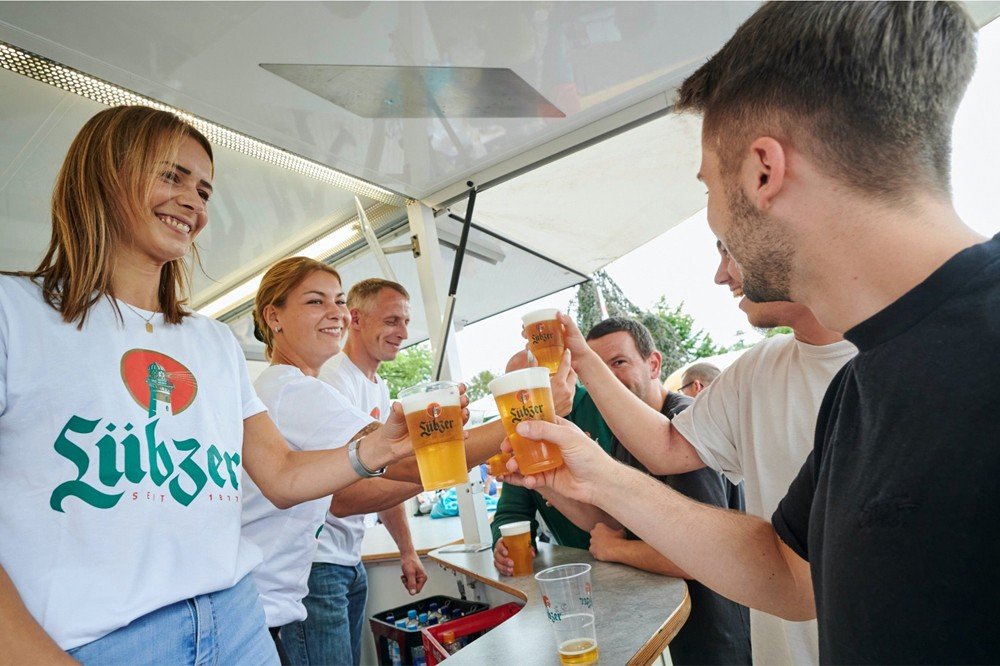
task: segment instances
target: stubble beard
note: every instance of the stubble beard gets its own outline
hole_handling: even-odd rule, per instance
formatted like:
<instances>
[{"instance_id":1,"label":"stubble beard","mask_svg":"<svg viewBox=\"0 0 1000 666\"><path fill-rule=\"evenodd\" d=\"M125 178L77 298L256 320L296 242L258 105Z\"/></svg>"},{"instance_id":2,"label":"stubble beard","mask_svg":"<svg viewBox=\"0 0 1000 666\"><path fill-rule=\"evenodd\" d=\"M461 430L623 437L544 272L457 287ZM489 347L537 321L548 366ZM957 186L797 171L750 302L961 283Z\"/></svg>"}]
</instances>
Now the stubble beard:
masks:
<instances>
[{"instance_id":1,"label":"stubble beard","mask_svg":"<svg viewBox=\"0 0 1000 666\"><path fill-rule=\"evenodd\" d=\"M728 191L728 201L732 221L726 244L736 259L742 272L744 295L750 300L758 303L790 301L790 276L794 251L785 232L778 228L772 219L758 211L738 187L734 187Z\"/></svg>"}]
</instances>

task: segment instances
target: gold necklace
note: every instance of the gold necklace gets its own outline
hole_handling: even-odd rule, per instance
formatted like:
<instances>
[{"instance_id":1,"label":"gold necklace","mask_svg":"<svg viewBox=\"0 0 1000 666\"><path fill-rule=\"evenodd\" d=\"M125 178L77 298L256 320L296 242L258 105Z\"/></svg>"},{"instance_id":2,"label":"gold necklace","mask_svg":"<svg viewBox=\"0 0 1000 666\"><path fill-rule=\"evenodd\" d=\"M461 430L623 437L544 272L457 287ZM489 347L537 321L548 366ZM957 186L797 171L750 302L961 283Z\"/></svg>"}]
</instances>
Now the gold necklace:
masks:
<instances>
[{"instance_id":1,"label":"gold necklace","mask_svg":"<svg viewBox=\"0 0 1000 666\"><path fill-rule=\"evenodd\" d=\"M147 333L153 333L153 326L151 322L152 318L158 313L155 312L151 313L149 317L145 317L139 312L126 302L122 301L125 306L139 317L145 321L145 328Z\"/></svg>"}]
</instances>

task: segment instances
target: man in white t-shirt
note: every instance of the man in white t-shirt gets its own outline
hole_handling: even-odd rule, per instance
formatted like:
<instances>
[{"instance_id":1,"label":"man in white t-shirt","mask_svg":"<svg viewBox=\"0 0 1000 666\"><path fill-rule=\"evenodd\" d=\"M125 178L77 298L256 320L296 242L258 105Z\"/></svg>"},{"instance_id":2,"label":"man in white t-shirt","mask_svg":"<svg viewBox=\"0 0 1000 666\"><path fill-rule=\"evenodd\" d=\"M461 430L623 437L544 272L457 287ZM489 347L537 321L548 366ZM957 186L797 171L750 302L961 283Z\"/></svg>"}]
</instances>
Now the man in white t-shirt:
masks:
<instances>
[{"instance_id":1,"label":"man in white t-shirt","mask_svg":"<svg viewBox=\"0 0 1000 666\"><path fill-rule=\"evenodd\" d=\"M636 399L614 379L604 362L591 350L573 325L566 340L573 353L573 365L616 436L653 475L680 474L707 466L726 475L735 485L743 480L747 513L769 519L812 449L816 419L823 396L834 375L857 353L855 347L836 333L822 327L807 307L791 302L754 303L743 296L741 274L721 242L717 245L722 257L714 281L729 288L755 328L791 327L795 335L775 335L750 349L700 393L690 407L670 420ZM816 621L791 622L751 609L751 638L754 664L813 664L818 662Z\"/></svg>"},{"instance_id":2,"label":"man in white t-shirt","mask_svg":"<svg viewBox=\"0 0 1000 666\"><path fill-rule=\"evenodd\" d=\"M400 551L403 584L410 594L418 594L428 578L413 545L402 501L422 491L421 484L375 478L360 481L334 495L325 523L318 535L319 544L309 579L309 595L303 600L309 615L290 632L291 641L283 641L292 663L327 664L359 664L367 587L366 573L361 558L365 514L376 511ZM381 421L388 417L391 402L388 387L377 371L381 362L393 360L408 336L409 296L402 284L374 278L357 283L349 292L347 303L352 319L347 340L341 352L328 361L320 371L319 378L332 386L357 408Z\"/></svg>"}]
</instances>

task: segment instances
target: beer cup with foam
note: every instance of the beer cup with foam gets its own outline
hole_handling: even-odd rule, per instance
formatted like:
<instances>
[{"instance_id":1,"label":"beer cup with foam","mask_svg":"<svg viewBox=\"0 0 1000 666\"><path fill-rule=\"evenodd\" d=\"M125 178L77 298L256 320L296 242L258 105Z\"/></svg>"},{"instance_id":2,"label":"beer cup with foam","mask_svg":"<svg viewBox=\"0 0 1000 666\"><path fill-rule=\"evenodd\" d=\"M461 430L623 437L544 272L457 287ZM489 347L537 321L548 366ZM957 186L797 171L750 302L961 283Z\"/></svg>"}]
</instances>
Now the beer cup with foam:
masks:
<instances>
[{"instance_id":1,"label":"beer cup with foam","mask_svg":"<svg viewBox=\"0 0 1000 666\"><path fill-rule=\"evenodd\" d=\"M533 570L533 558L531 550L531 536L530 521L519 521L500 526L501 535L508 551L508 555L513 562L513 576L521 576L531 574Z\"/></svg>"},{"instance_id":2,"label":"beer cup with foam","mask_svg":"<svg viewBox=\"0 0 1000 666\"><path fill-rule=\"evenodd\" d=\"M542 309L523 315L522 320L530 351L540 366L547 368L550 374L556 374L565 348L562 326L558 318L558 309Z\"/></svg>"},{"instance_id":3,"label":"beer cup with foam","mask_svg":"<svg viewBox=\"0 0 1000 666\"><path fill-rule=\"evenodd\" d=\"M536 474L563 465L563 459L557 445L541 440L529 440L515 433L517 424L527 420L542 420L554 423L555 415L548 370L543 367L531 367L505 374L489 383L489 387L497 404L503 424L513 449L513 453L522 474Z\"/></svg>"},{"instance_id":4,"label":"beer cup with foam","mask_svg":"<svg viewBox=\"0 0 1000 666\"><path fill-rule=\"evenodd\" d=\"M428 491L452 487L467 482L468 478L459 388L457 383L443 381L439 382L425 382L401 391L398 396L403 408L409 433L413 446L423 487Z\"/></svg>"}]
</instances>

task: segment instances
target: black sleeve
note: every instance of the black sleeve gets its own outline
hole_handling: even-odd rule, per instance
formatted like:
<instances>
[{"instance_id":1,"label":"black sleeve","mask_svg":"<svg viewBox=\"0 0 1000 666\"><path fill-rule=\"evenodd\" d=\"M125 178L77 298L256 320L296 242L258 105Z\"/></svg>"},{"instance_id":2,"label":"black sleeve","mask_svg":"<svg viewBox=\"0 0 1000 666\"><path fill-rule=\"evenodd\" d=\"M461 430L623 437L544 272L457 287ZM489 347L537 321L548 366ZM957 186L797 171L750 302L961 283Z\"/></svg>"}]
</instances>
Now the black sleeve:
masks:
<instances>
[{"instance_id":1,"label":"black sleeve","mask_svg":"<svg viewBox=\"0 0 1000 666\"><path fill-rule=\"evenodd\" d=\"M683 394L669 391L661 412L671 420L693 403L693 399Z\"/></svg>"},{"instance_id":2,"label":"black sleeve","mask_svg":"<svg viewBox=\"0 0 1000 666\"><path fill-rule=\"evenodd\" d=\"M781 540L801 557L808 562L808 527L815 487L814 457L816 450L811 452L772 516L772 524Z\"/></svg>"},{"instance_id":3,"label":"black sleeve","mask_svg":"<svg viewBox=\"0 0 1000 666\"><path fill-rule=\"evenodd\" d=\"M772 517L772 524L781 540L801 557L808 562L808 537L810 516L818 477L818 469L821 462L827 437L833 423L840 397L841 389L847 374L854 363L848 362L833 378L824 396L818 415L813 448Z\"/></svg>"},{"instance_id":4,"label":"black sleeve","mask_svg":"<svg viewBox=\"0 0 1000 666\"><path fill-rule=\"evenodd\" d=\"M717 472L707 467L687 473L656 477L661 481L683 495L700 502L722 508L730 508L728 482ZM691 405L694 400L682 394L670 392L661 411L671 419Z\"/></svg>"}]
</instances>

